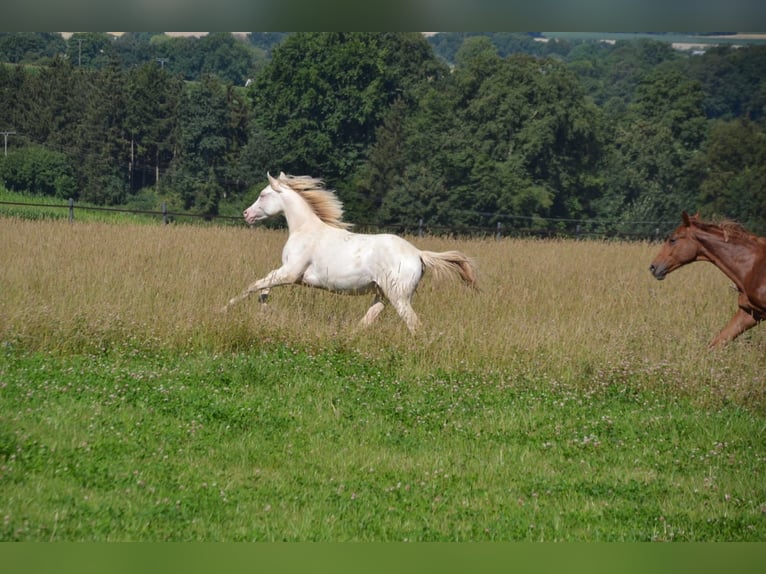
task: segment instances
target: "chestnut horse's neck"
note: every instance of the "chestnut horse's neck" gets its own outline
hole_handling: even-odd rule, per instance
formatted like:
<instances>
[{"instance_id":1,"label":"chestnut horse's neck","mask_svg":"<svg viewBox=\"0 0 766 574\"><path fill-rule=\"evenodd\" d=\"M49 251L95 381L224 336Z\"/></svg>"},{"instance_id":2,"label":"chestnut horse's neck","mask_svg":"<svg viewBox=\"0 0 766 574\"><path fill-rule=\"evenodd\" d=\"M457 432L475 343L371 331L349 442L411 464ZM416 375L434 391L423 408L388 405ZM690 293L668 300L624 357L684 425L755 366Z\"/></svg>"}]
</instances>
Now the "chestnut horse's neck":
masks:
<instances>
[{"instance_id":1,"label":"chestnut horse's neck","mask_svg":"<svg viewBox=\"0 0 766 574\"><path fill-rule=\"evenodd\" d=\"M750 234L739 228L729 229L716 225L694 225L694 236L700 245L701 249L697 259L711 262L715 265L731 280L736 284L740 291L744 290L744 281L758 261L762 261L766 253L766 248L759 238Z\"/></svg>"}]
</instances>

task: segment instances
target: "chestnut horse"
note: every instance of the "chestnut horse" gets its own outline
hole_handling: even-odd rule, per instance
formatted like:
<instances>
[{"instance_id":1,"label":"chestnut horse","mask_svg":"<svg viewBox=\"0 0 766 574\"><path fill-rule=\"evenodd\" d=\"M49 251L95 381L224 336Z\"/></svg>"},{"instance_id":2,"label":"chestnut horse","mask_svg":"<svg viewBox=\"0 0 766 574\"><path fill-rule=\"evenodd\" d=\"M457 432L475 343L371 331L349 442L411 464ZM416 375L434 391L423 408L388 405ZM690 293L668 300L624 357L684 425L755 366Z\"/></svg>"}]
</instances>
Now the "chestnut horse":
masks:
<instances>
[{"instance_id":1,"label":"chestnut horse","mask_svg":"<svg viewBox=\"0 0 766 574\"><path fill-rule=\"evenodd\" d=\"M766 317L766 239L747 232L737 223L729 222L718 224L700 221L699 214L692 216L683 211L682 216L683 223L670 235L649 267L650 271L656 279L661 280L669 273L686 264L697 261L708 261L717 266L735 285L739 293L737 312L710 344L710 349L732 340L745 331L753 327Z\"/></svg>"}]
</instances>

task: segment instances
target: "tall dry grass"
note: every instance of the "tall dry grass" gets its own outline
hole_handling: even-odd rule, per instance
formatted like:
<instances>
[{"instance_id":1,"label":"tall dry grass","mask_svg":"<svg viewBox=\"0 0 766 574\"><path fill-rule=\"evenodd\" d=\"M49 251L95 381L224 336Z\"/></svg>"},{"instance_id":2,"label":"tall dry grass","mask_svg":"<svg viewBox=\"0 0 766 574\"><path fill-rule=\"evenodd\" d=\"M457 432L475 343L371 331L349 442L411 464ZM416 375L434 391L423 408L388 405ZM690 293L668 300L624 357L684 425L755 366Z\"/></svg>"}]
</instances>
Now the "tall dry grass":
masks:
<instances>
[{"instance_id":1,"label":"tall dry grass","mask_svg":"<svg viewBox=\"0 0 766 574\"><path fill-rule=\"evenodd\" d=\"M295 345L340 348L395 362L404 372L429 373L439 369L484 371L496 378L551 384L650 385L717 403L731 401L761 410L765 405L766 329L758 327L720 351L709 353L705 345L735 311L736 297L725 277L710 264L698 263L679 270L660 284L646 270L659 245L642 243L505 239L459 240L438 237L410 238L419 247L432 250L460 249L478 260L480 292L475 293L456 282L438 282L427 274L415 296L414 307L423 322L423 331L413 338L390 307L373 328L361 329L358 324L372 297L350 297L294 286L273 289L268 307L263 310L254 297L223 315L220 307L245 286L278 265L286 232L260 229L178 226L144 226L3 219L0 223L0 339L7 348L69 352L129 352L152 349L174 352L228 352L287 342Z\"/></svg>"}]
</instances>

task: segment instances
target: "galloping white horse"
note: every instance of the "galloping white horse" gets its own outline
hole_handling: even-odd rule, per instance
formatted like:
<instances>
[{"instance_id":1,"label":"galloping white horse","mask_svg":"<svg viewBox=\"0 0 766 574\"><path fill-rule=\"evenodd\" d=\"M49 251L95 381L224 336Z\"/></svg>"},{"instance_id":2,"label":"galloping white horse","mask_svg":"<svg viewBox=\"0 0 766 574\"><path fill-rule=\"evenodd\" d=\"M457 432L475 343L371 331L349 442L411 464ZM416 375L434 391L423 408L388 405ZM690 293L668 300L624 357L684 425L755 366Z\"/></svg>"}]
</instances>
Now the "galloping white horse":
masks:
<instances>
[{"instance_id":1,"label":"galloping white horse","mask_svg":"<svg viewBox=\"0 0 766 574\"><path fill-rule=\"evenodd\" d=\"M343 207L335 193L326 189L320 179L304 176L291 176L281 173L277 179L268 174L269 184L261 192L257 200L243 212L248 225L283 212L290 232L282 253L282 266L250 285L243 293L229 301L224 310L256 292L260 292L260 300L264 303L271 287L286 284L301 284L349 294L375 293L374 301L361 321L363 325L370 325L377 319L387 301L392 304L411 332L415 332L420 322L411 305L411 300L425 269L431 268L438 277L450 271L458 276L468 285L476 289L476 271L471 259L459 251L436 252L420 250L402 238L391 234L359 234L348 231L349 224L341 221Z\"/></svg>"}]
</instances>

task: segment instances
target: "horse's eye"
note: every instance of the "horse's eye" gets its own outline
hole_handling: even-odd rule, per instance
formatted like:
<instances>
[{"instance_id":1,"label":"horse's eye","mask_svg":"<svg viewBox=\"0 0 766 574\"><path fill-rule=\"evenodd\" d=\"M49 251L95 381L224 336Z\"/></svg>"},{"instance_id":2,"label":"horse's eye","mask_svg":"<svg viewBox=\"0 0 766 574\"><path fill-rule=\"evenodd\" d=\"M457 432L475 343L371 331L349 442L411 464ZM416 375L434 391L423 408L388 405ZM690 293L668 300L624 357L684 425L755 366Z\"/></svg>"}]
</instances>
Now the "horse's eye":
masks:
<instances>
[{"instance_id":1,"label":"horse's eye","mask_svg":"<svg viewBox=\"0 0 766 574\"><path fill-rule=\"evenodd\" d=\"M668 240L669 245L671 245L671 246L675 244L677 240L675 237L670 237Z\"/></svg>"}]
</instances>

